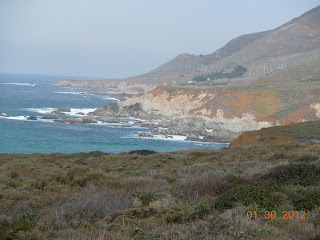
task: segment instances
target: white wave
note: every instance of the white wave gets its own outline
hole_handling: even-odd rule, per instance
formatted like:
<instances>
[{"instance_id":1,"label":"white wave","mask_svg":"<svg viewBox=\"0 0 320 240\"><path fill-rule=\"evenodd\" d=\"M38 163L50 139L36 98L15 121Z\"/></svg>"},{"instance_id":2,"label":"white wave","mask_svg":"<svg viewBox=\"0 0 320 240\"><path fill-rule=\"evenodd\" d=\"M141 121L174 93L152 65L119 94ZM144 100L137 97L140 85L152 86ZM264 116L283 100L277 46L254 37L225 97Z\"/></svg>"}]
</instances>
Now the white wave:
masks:
<instances>
[{"instance_id":1,"label":"white wave","mask_svg":"<svg viewBox=\"0 0 320 240\"><path fill-rule=\"evenodd\" d=\"M84 116L81 114L77 114L80 113L84 113L82 114L86 115L91 112L95 111L98 108L72 108L71 107L70 112L65 112L66 115L75 116Z\"/></svg>"},{"instance_id":2,"label":"white wave","mask_svg":"<svg viewBox=\"0 0 320 240\"><path fill-rule=\"evenodd\" d=\"M181 141L183 141L187 139L187 137L186 136L178 135L154 135L153 137L154 139L165 140Z\"/></svg>"},{"instance_id":3,"label":"white wave","mask_svg":"<svg viewBox=\"0 0 320 240\"><path fill-rule=\"evenodd\" d=\"M89 94L84 92L74 92L76 91L68 92L61 92L55 91L55 93L68 94L75 94L79 95L77 94L86 95L91 95L93 94Z\"/></svg>"},{"instance_id":4,"label":"white wave","mask_svg":"<svg viewBox=\"0 0 320 240\"><path fill-rule=\"evenodd\" d=\"M12 85L27 86L36 86L36 84L24 83L2 83L0 84Z\"/></svg>"},{"instance_id":5,"label":"white wave","mask_svg":"<svg viewBox=\"0 0 320 240\"><path fill-rule=\"evenodd\" d=\"M100 98L103 98L101 99L107 100L111 100L120 101L120 100L113 97L105 96L104 96Z\"/></svg>"},{"instance_id":6,"label":"white wave","mask_svg":"<svg viewBox=\"0 0 320 240\"><path fill-rule=\"evenodd\" d=\"M17 117L9 116L11 117L6 117L6 119L17 120L27 120L27 116L15 116Z\"/></svg>"},{"instance_id":7,"label":"white wave","mask_svg":"<svg viewBox=\"0 0 320 240\"><path fill-rule=\"evenodd\" d=\"M8 117L4 117L4 118L12 120L20 120L24 121L37 122L35 121L39 122L55 122L51 119L42 119L42 117L40 116L36 116L37 120L36 121L34 119L33 121L26 119L29 117L27 116L12 116Z\"/></svg>"},{"instance_id":8,"label":"white wave","mask_svg":"<svg viewBox=\"0 0 320 240\"><path fill-rule=\"evenodd\" d=\"M48 114L57 109L55 108L27 108L25 109L31 112L37 112L43 114Z\"/></svg>"},{"instance_id":9,"label":"white wave","mask_svg":"<svg viewBox=\"0 0 320 240\"><path fill-rule=\"evenodd\" d=\"M37 117L37 121L40 122L52 122L53 124L54 120L52 119L42 119L41 117Z\"/></svg>"},{"instance_id":10,"label":"white wave","mask_svg":"<svg viewBox=\"0 0 320 240\"><path fill-rule=\"evenodd\" d=\"M188 138L186 136L178 135L153 135L153 137L139 137L138 134L133 134L135 135L129 135L125 137L122 138L137 138L141 139L156 140L160 140L177 141L184 141Z\"/></svg>"},{"instance_id":11,"label":"white wave","mask_svg":"<svg viewBox=\"0 0 320 240\"><path fill-rule=\"evenodd\" d=\"M72 108L71 107L70 112L63 112L64 114L72 116L82 116L86 115L90 112L92 112L96 110L96 108ZM26 108L25 110L32 112L36 112L42 114L48 114L58 109L56 108ZM84 113L82 114L77 114L79 113Z\"/></svg>"},{"instance_id":12,"label":"white wave","mask_svg":"<svg viewBox=\"0 0 320 240\"><path fill-rule=\"evenodd\" d=\"M139 125L127 123L110 123L99 121L96 123L91 123L89 124L96 125L102 125L110 127L119 128L123 128L140 129L145 129L139 126Z\"/></svg>"}]
</instances>

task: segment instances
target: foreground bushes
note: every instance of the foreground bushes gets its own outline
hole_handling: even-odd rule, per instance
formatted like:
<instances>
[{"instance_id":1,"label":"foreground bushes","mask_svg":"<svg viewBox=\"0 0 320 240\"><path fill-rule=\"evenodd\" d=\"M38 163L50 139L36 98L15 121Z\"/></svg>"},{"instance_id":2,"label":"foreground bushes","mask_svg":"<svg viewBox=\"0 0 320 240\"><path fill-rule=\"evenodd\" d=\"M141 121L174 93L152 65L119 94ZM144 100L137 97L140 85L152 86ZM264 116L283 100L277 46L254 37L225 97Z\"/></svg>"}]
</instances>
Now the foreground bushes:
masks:
<instances>
[{"instance_id":1,"label":"foreground bushes","mask_svg":"<svg viewBox=\"0 0 320 240\"><path fill-rule=\"evenodd\" d=\"M282 146L246 148L192 151L192 150L169 153L161 153L145 150L117 154L100 152L73 154L64 154L0 155L0 239L140 239L294 239L315 239L320 233L320 214L319 167L318 156L320 152L320 145L299 145L299 147ZM306 220L291 220L283 221L276 218L272 221L248 220L246 216L248 209L278 211L306 210ZM286 155L287 148L292 152ZM276 152L280 157L274 158Z\"/></svg>"},{"instance_id":2,"label":"foreground bushes","mask_svg":"<svg viewBox=\"0 0 320 240\"><path fill-rule=\"evenodd\" d=\"M69 226L76 227L83 226L87 226L94 223L103 218L107 215L119 210L127 209L132 207L132 198L125 194L118 194L102 193L94 192L96 193L85 195L78 195L66 200L60 201L56 203L50 208L46 212L41 219L40 222L41 227L45 229L54 228L58 229Z\"/></svg>"},{"instance_id":3,"label":"foreground bushes","mask_svg":"<svg viewBox=\"0 0 320 240\"><path fill-rule=\"evenodd\" d=\"M312 185L314 186L319 184L320 182L320 167L317 166L313 164L293 164L286 166L282 166L272 170L270 173L265 175L262 179L265 180L272 181L279 185L295 185L308 186Z\"/></svg>"},{"instance_id":4,"label":"foreground bushes","mask_svg":"<svg viewBox=\"0 0 320 240\"><path fill-rule=\"evenodd\" d=\"M246 206L255 205L261 209L274 209L281 204L281 197L274 194L278 189L271 184L267 184L247 184L236 187L230 190L219 197L218 198L215 204L215 206L218 210L222 211L226 209L230 209L234 207L239 203L240 203Z\"/></svg>"}]
</instances>

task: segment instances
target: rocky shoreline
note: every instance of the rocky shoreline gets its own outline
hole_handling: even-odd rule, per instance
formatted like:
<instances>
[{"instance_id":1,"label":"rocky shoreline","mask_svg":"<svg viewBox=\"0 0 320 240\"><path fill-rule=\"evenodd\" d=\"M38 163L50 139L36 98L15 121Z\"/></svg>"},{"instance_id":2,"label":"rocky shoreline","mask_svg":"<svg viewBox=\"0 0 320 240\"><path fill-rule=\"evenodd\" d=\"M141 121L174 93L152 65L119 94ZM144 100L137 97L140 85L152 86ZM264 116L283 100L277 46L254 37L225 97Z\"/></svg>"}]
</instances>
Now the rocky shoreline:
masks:
<instances>
[{"instance_id":1,"label":"rocky shoreline","mask_svg":"<svg viewBox=\"0 0 320 240\"><path fill-rule=\"evenodd\" d=\"M119 103L112 103L97 109L89 115L94 116L119 118L124 117L130 117L145 120L141 126L151 129L147 136L144 132L140 137L151 137L155 135L171 136L174 135L186 136L186 140L195 141L208 142L229 143L246 131L255 130L271 126L271 124L267 122L256 122L254 116L248 114L240 118L236 117L229 119L224 118L223 115L211 118L200 116L180 116L182 115L172 116L164 115L162 111L157 111L157 109L153 109L153 111L145 111L141 103L137 102L133 102L132 104L128 104L129 101ZM159 119L156 121L152 121L155 119Z\"/></svg>"}]
</instances>

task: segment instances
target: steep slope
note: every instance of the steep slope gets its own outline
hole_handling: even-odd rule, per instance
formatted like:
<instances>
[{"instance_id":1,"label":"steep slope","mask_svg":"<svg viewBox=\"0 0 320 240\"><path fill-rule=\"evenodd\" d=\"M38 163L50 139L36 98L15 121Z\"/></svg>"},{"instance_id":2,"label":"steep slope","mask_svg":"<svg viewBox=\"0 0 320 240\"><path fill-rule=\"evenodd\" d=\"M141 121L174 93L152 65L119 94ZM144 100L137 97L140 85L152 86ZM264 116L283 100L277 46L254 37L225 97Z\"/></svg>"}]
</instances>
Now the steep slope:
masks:
<instances>
[{"instance_id":1,"label":"steep slope","mask_svg":"<svg viewBox=\"0 0 320 240\"><path fill-rule=\"evenodd\" d=\"M198 56L185 53L179 55L170 61L160 66L150 73L174 72L178 70L181 71L188 70L195 70L204 67L204 65L208 65L218 61L226 57L230 56L236 52L237 52L251 43L267 35L271 31L260 32L256 33L243 35L236 38L227 43L226 45L211 54Z\"/></svg>"},{"instance_id":2,"label":"steep slope","mask_svg":"<svg viewBox=\"0 0 320 240\"><path fill-rule=\"evenodd\" d=\"M258 76L277 69L284 66L293 66L307 61L311 58L316 58L320 48L320 5L302 15L279 27L273 30L258 33L243 35L232 40L223 47L215 52L204 56L197 56L185 54L180 55L169 62L152 71L152 73L170 72L182 70L189 71L203 70L208 71L216 71L220 68L228 69L232 66L240 64L252 69L251 74Z\"/></svg>"}]
</instances>

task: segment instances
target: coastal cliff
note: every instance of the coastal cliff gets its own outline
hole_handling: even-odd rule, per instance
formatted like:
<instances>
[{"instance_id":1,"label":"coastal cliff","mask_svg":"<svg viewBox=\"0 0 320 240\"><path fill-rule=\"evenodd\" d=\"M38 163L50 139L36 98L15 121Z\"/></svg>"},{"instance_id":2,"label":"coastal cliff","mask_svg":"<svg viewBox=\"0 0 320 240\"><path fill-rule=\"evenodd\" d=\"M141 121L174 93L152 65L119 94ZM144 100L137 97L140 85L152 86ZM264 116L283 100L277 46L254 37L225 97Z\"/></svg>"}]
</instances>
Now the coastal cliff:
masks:
<instances>
[{"instance_id":1,"label":"coastal cliff","mask_svg":"<svg viewBox=\"0 0 320 240\"><path fill-rule=\"evenodd\" d=\"M232 40L212 54L196 56L192 54L181 54L147 74L119 80L82 81L62 80L58 82L56 86L75 87L82 87L98 89L106 93L131 94L133 98L97 109L92 115L110 117L130 117L150 120L155 119L159 120L157 124L149 124L152 134L177 135L185 135L190 140L215 141L230 142L246 131L258 130L264 128L308 121L315 121L320 120L320 29L320 5L295 19L273 30L241 36ZM241 76L230 76L237 66L245 70Z\"/></svg>"},{"instance_id":2,"label":"coastal cliff","mask_svg":"<svg viewBox=\"0 0 320 240\"><path fill-rule=\"evenodd\" d=\"M167 86L161 86L141 96L132 98L126 101L112 104L96 110L93 115L102 116L131 117L143 119L160 119L158 125L152 129L152 134L177 135L184 135L191 140L215 141L230 142L236 138L244 132L275 126L308 121L315 121L320 120L320 91L319 87L320 77L320 58L302 65L281 70L259 79L255 83L244 86L223 86L206 88Z\"/></svg>"}]
</instances>

